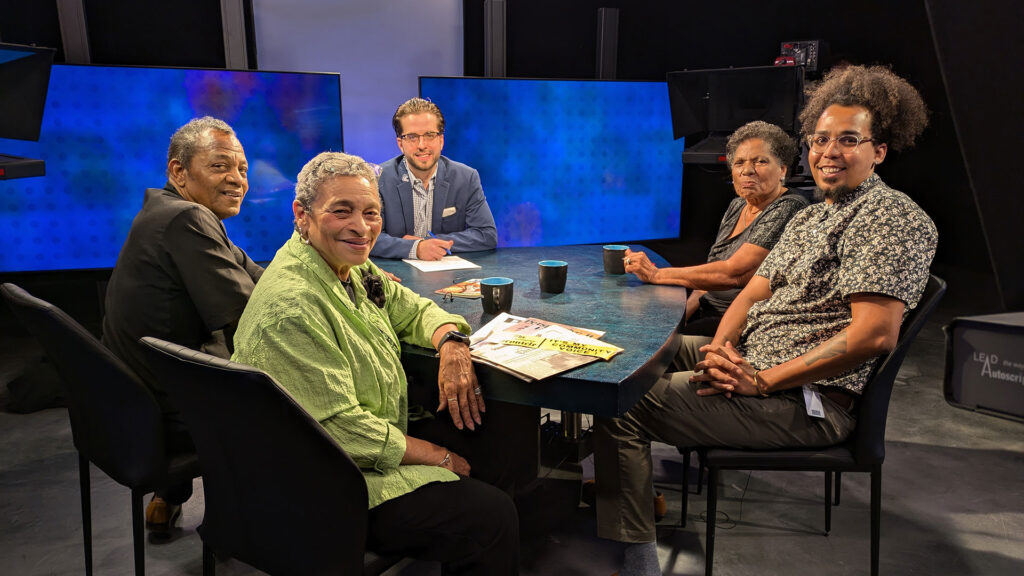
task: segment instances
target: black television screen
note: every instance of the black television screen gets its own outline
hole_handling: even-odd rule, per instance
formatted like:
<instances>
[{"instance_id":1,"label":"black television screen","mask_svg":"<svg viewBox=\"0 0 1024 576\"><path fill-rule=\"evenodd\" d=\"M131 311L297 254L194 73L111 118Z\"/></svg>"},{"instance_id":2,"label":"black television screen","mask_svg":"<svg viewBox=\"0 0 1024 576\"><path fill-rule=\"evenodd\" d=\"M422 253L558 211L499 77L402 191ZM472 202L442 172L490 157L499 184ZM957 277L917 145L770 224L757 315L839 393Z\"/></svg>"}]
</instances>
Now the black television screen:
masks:
<instances>
[{"instance_id":1,"label":"black television screen","mask_svg":"<svg viewBox=\"0 0 1024 576\"><path fill-rule=\"evenodd\" d=\"M797 118L803 102L803 67L785 66L716 69L670 72L667 77L675 138L709 134L728 134L749 121L759 120L778 125L788 132L797 133ZM691 138L694 145L698 139Z\"/></svg>"},{"instance_id":2,"label":"black television screen","mask_svg":"<svg viewBox=\"0 0 1024 576\"><path fill-rule=\"evenodd\" d=\"M324 74L67 65L53 65L42 128L38 143L0 139L0 151L41 159L47 163L47 176L0 182L0 272L95 269L112 268L147 187L164 186L167 148L172 132L193 117L209 115L223 119L235 129L248 158L250 188L239 215L224 221L231 239L257 261L269 260L291 234L295 176L306 161L323 150L342 150L340 75Z\"/></svg>"},{"instance_id":3,"label":"black television screen","mask_svg":"<svg viewBox=\"0 0 1024 576\"><path fill-rule=\"evenodd\" d=\"M27 140L35 141L39 138L51 68L55 50L48 48L40 48L10 44L0 43L0 138Z\"/></svg>"},{"instance_id":4,"label":"black television screen","mask_svg":"<svg viewBox=\"0 0 1024 576\"><path fill-rule=\"evenodd\" d=\"M673 139L665 82L420 77L420 95L437 103L446 119L444 155L477 168L498 229L498 246L548 246L679 237L682 167L679 158L684 143Z\"/></svg>"}]
</instances>

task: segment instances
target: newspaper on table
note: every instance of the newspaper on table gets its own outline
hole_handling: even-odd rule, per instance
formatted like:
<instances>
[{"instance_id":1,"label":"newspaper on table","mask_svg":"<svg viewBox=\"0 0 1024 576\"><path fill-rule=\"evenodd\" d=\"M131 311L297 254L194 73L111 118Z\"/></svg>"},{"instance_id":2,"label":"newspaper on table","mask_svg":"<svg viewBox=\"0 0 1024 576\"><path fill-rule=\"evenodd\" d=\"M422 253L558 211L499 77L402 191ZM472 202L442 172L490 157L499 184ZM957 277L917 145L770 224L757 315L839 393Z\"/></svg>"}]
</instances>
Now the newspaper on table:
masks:
<instances>
[{"instance_id":1,"label":"newspaper on table","mask_svg":"<svg viewBox=\"0 0 1024 576\"><path fill-rule=\"evenodd\" d=\"M604 332L562 325L534 318L525 318L502 313L474 334L471 339L471 353L475 360L492 366L527 381L539 380L602 359L606 361L623 350L598 339L603 336Z\"/></svg>"}]
</instances>

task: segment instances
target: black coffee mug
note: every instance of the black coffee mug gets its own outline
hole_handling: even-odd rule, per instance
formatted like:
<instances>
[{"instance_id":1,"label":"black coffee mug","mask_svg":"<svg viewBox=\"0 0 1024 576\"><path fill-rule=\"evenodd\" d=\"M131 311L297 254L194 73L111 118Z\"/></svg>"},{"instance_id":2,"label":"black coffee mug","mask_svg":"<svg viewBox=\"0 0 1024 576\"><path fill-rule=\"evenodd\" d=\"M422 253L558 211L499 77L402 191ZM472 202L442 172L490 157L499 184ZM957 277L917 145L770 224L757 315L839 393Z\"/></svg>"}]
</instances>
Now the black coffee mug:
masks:
<instances>
[{"instance_id":1,"label":"black coffee mug","mask_svg":"<svg viewBox=\"0 0 1024 576\"><path fill-rule=\"evenodd\" d=\"M603 246L604 251L603 256L604 271L608 274L625 274L624 259L627 246L623 245L616 245L612 244Z\"/></svg>"},{"instance_id":2,"label":"black coffee mug","mask_svg":"<svg viewBox=\"0 0 1024 576\"><path fill-rule=\"evenodd\" d=\"M514 282L513 279L505 277L489 277L481 280L480 285L483 309L485 313L495 314L510 311L513 297Z\"/></svg>"},{"instance_id":3,"label":"black coffee mug","mask_svg":"<svg viewBox=\"0 0 1024 576\"><path fill-rule=\"evenodd\" d=\"M539 283L541 292L556 294L563 292L566 284L568 263L564 261L556 260L543 260L538 263L539 275Z\"/></svg>"}]
</instances>

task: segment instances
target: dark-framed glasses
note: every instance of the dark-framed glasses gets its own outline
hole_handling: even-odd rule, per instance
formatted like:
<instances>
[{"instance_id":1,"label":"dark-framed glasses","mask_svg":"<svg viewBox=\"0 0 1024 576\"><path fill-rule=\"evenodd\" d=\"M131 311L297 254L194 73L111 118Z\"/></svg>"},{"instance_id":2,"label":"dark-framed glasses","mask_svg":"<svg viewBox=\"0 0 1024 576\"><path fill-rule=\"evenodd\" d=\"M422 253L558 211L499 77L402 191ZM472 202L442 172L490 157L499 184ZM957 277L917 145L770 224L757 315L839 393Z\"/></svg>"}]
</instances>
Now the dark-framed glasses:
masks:
<instances>
[{"instance_id":1,"label":"dark-framed glasses","mask_svg":"<svg viewBox=\"0 0 1024 576\"><path fill-rule=\"evenodd\" d=\"M841 152L850 152L856 149L861 143L874 141L871 137L866 137L850 134L846 134L833 138L820 134L816 134L807 136L806 140L811 151L820 154L825 152L834 141Z\"/></svg>"},{"instance_id":2,"label":"dark-framed glasses","mask_svg":"<svg viewBox=\"0 0 1024 576\"><path fill-rule=\"evenodd\" d=\"M408 133L398 137L410 144L417 144L421 139L427 143L433 143L436 139L444 134L441 132L432 132L434 131L422 134Z\"/></svg>"}]
</instances>

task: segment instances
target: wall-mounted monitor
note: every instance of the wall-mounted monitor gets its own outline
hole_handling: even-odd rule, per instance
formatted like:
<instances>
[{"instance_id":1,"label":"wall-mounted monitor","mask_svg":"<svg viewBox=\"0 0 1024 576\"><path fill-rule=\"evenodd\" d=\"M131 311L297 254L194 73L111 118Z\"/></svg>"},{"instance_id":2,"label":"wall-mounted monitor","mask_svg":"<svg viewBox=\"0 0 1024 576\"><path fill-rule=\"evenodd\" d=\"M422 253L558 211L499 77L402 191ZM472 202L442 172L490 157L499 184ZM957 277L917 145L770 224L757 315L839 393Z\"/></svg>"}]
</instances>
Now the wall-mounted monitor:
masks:
<instances>
[{"instance_id":1,"label":"wall-mounted monitor","mask_svg":"<svg viewBox=\"0 0 1024 576\"><path fill-rule=\"evenodd\" d=\"M342 150L340 75L99 66L53 65L41 134L37 143L0 139L0 151L46 160L47 176L0 182L0 272L93 269L112 268L147 187L161 188L165 183L166 155L171 133L194 116L210 115L223 119L236 130L250 164L249 189L240 214L224 221L231 239L257 261L269 260L291 234L295 176L306 161L323 150Z\"/></svg>"},{"instance_id":2,"label":"wall-mounted monitor","mask_svg":"<svg viewBox=\"0 0 1024 576\"><path fill-rule=\"evenodd\" d=\"M498 228L498 246L542 246L673 238L679 235L682 169L679 158L684 142L674 140L665 82L420 77L420 95L437 103L446 119L444 155L477 168Z\"/></svg>"}]
</instances>

